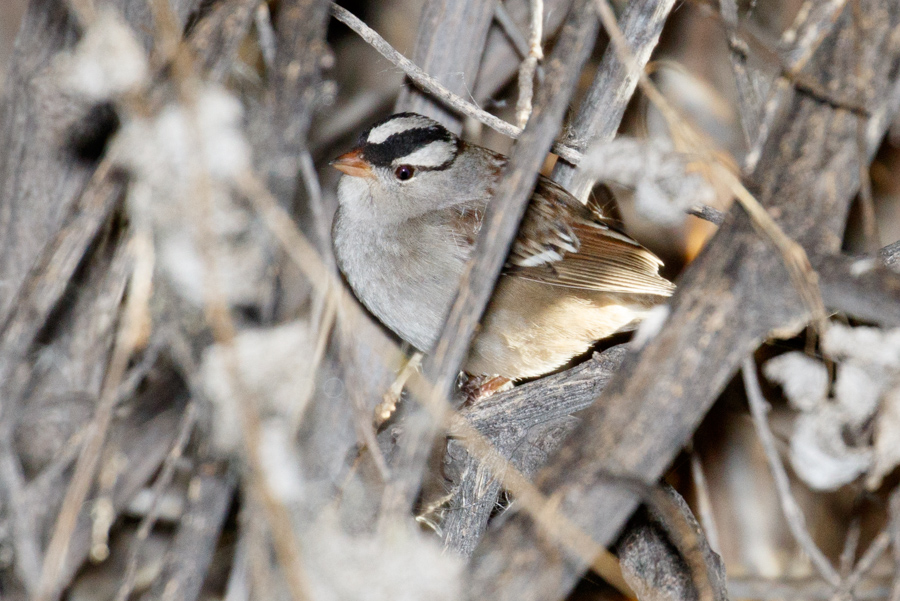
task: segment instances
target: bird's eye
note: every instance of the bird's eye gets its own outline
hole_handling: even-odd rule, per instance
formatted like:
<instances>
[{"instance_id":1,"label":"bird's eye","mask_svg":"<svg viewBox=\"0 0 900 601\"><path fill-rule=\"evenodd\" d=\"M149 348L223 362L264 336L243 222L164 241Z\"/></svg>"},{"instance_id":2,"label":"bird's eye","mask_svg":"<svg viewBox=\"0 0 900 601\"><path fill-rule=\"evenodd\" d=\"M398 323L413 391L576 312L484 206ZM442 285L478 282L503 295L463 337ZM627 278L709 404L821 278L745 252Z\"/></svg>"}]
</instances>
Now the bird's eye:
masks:
<instances>
[{"instance_id":1,"label":"bird's eye","mask_svg":"<svg viewBox=\"0 0 900 601\"><path fill-rule=\"evenodd\" d=\"M399 165L395 170L395 175L398 180L404 181L408 180L412 178L415 172L413 167L408 165Z\"/></svg>"}]
</instances>

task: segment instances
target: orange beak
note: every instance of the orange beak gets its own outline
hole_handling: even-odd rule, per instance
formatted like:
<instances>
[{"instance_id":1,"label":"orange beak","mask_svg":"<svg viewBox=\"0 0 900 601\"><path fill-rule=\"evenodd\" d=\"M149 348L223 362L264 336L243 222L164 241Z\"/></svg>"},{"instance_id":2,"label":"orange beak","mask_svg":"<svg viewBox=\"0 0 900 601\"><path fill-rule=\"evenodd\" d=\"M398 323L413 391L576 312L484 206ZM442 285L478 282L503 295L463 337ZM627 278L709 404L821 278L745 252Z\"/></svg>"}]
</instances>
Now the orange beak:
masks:
<instances>
[{"instance_id":1,"label":"orange beak","mask_svg":"<svg viewBox=\"0 0 900 601\"><path fill-rule=\"evenodd\" d=\"M374 176L371 164L361 157L361 149L355 149L338 157L330 163L333 167L346 174L351 176L368 178Z\"/></svg>"}]
</instances>

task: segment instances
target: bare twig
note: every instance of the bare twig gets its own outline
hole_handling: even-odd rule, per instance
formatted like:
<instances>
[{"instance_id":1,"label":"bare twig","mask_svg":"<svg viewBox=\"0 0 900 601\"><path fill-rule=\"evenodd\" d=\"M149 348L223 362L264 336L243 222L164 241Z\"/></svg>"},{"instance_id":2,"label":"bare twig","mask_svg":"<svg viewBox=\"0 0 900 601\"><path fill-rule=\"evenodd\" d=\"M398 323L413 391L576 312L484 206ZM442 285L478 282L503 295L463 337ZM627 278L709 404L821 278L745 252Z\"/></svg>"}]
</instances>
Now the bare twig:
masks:
<instances>
[{"instance_id":1,"label":"bare twig","mask_svg":"<svg viewBox=\"0 0 900 601\"><path fill-rule=\"evenodd\" d=\"M681 560L687 566L689 579L697 593L698 601L727 601L725 566L709 544L686 502L674 489L667 485L650 486L640 481L622 479L624 485L640 491L652 514L664 528L668 538L678 551Z\"/></svg>"},{"instance_id":2,"label":"bare twig","mask_svg":"<svg viewBox=\"0 0 900 601\"><path fill-rule=\"evenodd\" d=\"M122 192L122 187L113 174L110 161L102 161L78 199L72 206L70 223L59 231L46 246L11 306L12 310L0 329L0 377L6 399L11 395L10 385L12 372L28 351L50 314L60 301L88 248L95 238L102 225L106 222ZM4 416L9 408L3 407Z\"/></svg>"},{"instance_id":3,"label":"bare twig","mask_svg":"<svg viewBox=\"0 0 900 601\"><path fill-rule=\"evenodd\" d=\"M868 119L861 116L857 120L857 146L860 186L859 197L859 204L866 252L870 254L876 253L879 246L879 235L869 167L866 131ZM860 21L863 17L859 0L852 0L852 19L856 25L854 39L854 51L857 56L862 56L862 46ZM855 61L854 68L858 79L862 81L864 77L862 72L865 67L862 59ZM865 107L866 103L865 90L860 87L857 101L859 105Z\"/></svg>"},{"instance_id":4,"label":"bare twig","mask_svg":"<svg viewBox=\"0 0 900 601\"><path fill-rule=\"evenodd\" d=\"M351 13L338 5L332 5L331 11L334 17L347 25L383 56L401 69L418 85L439 98L454 110L473 118L504 135L516 139L521 135L523 130L482 110L449 90L393 48L380 36ZM581 154L557 143L553 145L552 152L576 165L581 159Z\"/></svg>"},{"instance_id":5,"label":"bare twig","mask_svg":"<svg viewBox=\"0 0 900 601\"><path fill-rule=\"evenodd\" d=\"M729 595L734 599L756 599L766 601L781 601L787 599L807 599L819 601L832 601L834 594L833 587L816 576L806 579L774 579L730 578L728 584ZM886 599L890 593L889 582L883 579L871 579L863 582L855 589L853 599L860 601L872 601Z\"/></svg>"},{"instance_id":6,"label":"bare twig","mask_svg":"<svg viewBox=\"0 0 900 601\"><path fill-rule=\"evenodd\" d=\"M716 225L722 225L725 219L725 213L713 207L705 205L697 205L688 210L687 213Z\"/></svg>"},{"instance_id":7,"label":"bare twig","mask_svg":"<svg viewBox=\"0 0 900 601\"><path fill-rule=\"evenodd\" d=\"M470 96L478 74L498 0L425 0L421 10L414 47L412 51L412 61L455 95ZM459 115L433 96L414 86L403 86L394 107L396 112L415 112L434 119L456 133L460 133L463 125Z\"/></svg>"},{"instance_id":8,"label":"bare twig","mask_svg":"<svg viewBox=\"0 0 900 601\"><path fill-rule=\"evenodd\" d=\"M608 0L596 0L598 13L621 59L637 72L642 90L667 120L671 129L676 145L683 144L706 161L709 167L711 176L728 186L736 199L752 218L754 224L778 249L801 297L813 316L813 324L821 336L827 326L825 310L818 284L818 278L803 247L786 235L782 229L730 169L710 150L713 146L709 140L681 116L652 83L643 72L637 69L626 39L618 25Z\"/></svg>"},{"instance_id":9,"label":"bare twig","mask_svg":"<svg viewBox=\"0 0 900 601\"><path fill-rule=\"evenodd\" d=\"M207 174L198 168L195 175L202 180L201 193L194 207L194 214L200 234L200 246L208 275L206 279L206 318L216 341L224 350L224 356L231 385L241 399L238 405L244 448L249 464L248 484L260 499L282 571L295 601L309 599L308 586L299 543L287 508L271 489L266 478L261 453L262 428L259 413L258 399L248 390L241 377L240 363L235 347L236 329L221 287L217 259L212 241L213 234L210 230L212 207L211 190ZM204 151L199 136L195 131L195 144L199 155Z\"/></svg>"},{"instance_id":10,"label":"bare twig","mask_svg":"<svg viewBox=\"0 0 900 601\"><path fill-rule=\"evenodd\" d=\"M151 482L171 448L180 419L181 410L169 409L159 414L147 422L127 418L119 423L114 435L115 445L110 448L112 456L122 459L127 468L117 479L111 496L113 513L118 514L135 496ZM75 449L65 449L59 462L54 463L49 474L46 469L37 479L30 482L26 491L26 502L36 508L44 509L46 505L58 506L65 492L68 479L68 467L75 460L82 445L77 443L86 437L77 435L69 442ZM70 583L91 551L95 524L89 502L82 507L60 578L61 582ZM55 516L46 511L41 511L39 527L43 529L50 527Z\"/></svg>"},{"instance_id":11,"label":"bare twig","mask_svg":"<svg viewBox=\"0 0 900 601\"><path fill-rule=\"evenodd\" d=\"M719 553L721 549L715 518L713 513L709 490L702 463L702 458L694 449L690 454L690 465L693 485L697 499L699 519L712 550Z\"/></svg>"},{"instance_id":12,"label":"bare twig","mask_svg":"<svg viewBox=\"0 0 900 601\"><path fill-rule=\"evenodd\" d=\"M223 601L250 601L249 565L249 537L246 531L246 528L242 527L239 532L238 539L232 561L232 565L225 591ZM247 507L242 510L247 511Z\"/></svg>"},{"instance_id":13,"label":"bare twig","mask_svg":"<svg viewBox=\"0 0 900 601\"><path fill-rule=\"evenodd\" d=\"M276 36L271 21L271 15L267 3L259 3L254 14L254 22L265 67L269 71L273 70L276 54Z\"/></svg>"},{"instance_id":14,"label":"bare twig","mask_svg":"<svg viewBox=\"0 0 900 601\"><path fill-rule=\"evenodd\" d=\"M246 35L258 6L266 6L253 0L228 0L214 4L210 13L198 23L191 33L188 43L197 57L198 68L212 81L222 81L233 68L240 44ZM261 48L265 48L261 42Z\"/></svg>"},{"instance_id":15,"label":"bare twig","mask_svg":"<svg viewBox=\"0 0 900 601\"><path fill-rule=\"evenodd\" d=\"M230 386L241 400L237 405L244 447L248 462L248 484L260 501L273 541L276 555L291 594L296 601L310 598L299 544L287 508L272 490L266 478L261 456L262 429L258 407L258 400L248 389L242 379L239 359L235 347L236 328L221 285L221 278L212 229L213 199L211 176L202 166L206 164L204 158L210 150L205 146L195 118L189 122L188 142L191 146L189 179L196 192L193 203L187 203L186 210L195 227L197 244L204 269L204 310L207 323L217 344L221 345ZM196 64L189 52L179 52L172 70L180 103L189 111L197 112L197 85ZM299 65L295 65L292 82L279 91L282 95L303 94L308 91L299 79ZM290 3L283 7L285 23L291 24L304 17L301 6ZM296 124L299 128L278 137L278 144L289 146L305 135L303 124ZM162 17L160 23L171 21L171 8L157 0L150 0ZM279 172L274 179L284 193L293 188ZM287 38L293 41L292 35L302 36L305 32L286 32ZM274 76L286 76L282 71ZM284 62L289 63L289 57L284 57Z\"/></svg>"},{"instance_id":16,"label":"bare twig","mask_svg":"<svg viewBox=\"0 0 900 601\"><path fill-rule=\"evenodd\" d=\"M126 601L134 590L135 578L140 553L143 545L150 534L158 518L161 499L166 487L171 483L178 460L182 457L183 452L192 431L196 418L196 411L195 402L190 402L185 409L179 427L178 435L169 452L163 465L162 470L151 488L152 502L149 510L141 521L130 548L122 583L115 597L116 601Z\"/></svg>"},{"instance_id":17,"label":"bare twig","mask_svg":"<svg viewBox=\"0 0 900 601\"><path fill-rule=\"evenodd\" d=\"M760 102L755 88L747 70L747 63L749 48L738 36L737 31L739 25L737 4L735 0L719 0L720 11L725 28L729 47L732 69L736 85L741 124L744 134L748 149L756 138L759 127L760 113Z\"/></svg>"},{"instance_id":18,"label":"bare twig","mask_svg":"<svg viewBox=\"0 0 900 601\"><path fill-rule=\"evenodd\" d=\"M879 252L880 258L884 265L894 271L898 271L900 268L900 240L884 247Z\"/></svg>"},{"instance_id":19,"label":"bare twig","mask_svg":"<svg viewBox=\"0 0 900 601\"><path fill-rule=\"evenodd\" d=\"M541 46L543 18L543 0L530 0L531 13L530 32L528 50L528 54L522 62L519 72L519 96L516 107L516 123L519 128L524 128L531 114L535 74L539 62L543 57L543 51Z\"/></svg>"},{"instance_id":20,"label":"bare twig","mask_svg":"<svg viewBox=\"0 0 900 601\"><path fill-rule=\"evenodd\" d=\"M855 588L863 578L887 549L891 543L891 536L887 529L880 533L876 537L870 544L866 551L859 560L853 570L841 583L835 595L834 599L840 599L853 598L852 594Z\"/></svg>"},{"instance_id":21,"label":"bare twig","mask_svg":"<svg viewBox=\"0 0 900 601\"><path fill-rule=\"evenodd\" d=\"M195 601L199 596L224 522L234 494L234 482L229 476L212 473L212 465L201 465L198 474L193 477L188 487L188 507L181 521L166 563L146 599L160 599L168 601Z\"/></svg>"},{"instance_id":22,"label":"bare twig","mask_svg":"<svg viewBox=\"0 0 900 601\"><path fill-rule=\"evenodd\" d=\"M276 50L272 68L267 74L267 102L262 115L267 121L266 139L259 144L257 166L264 174L269 188L284 206L292 207L297 191L297 159L307 148L307 139L314 112L322 97L322 70L327 52L325 37L329 21L328 12L329 0L284 0L278 4L278 12L275 22Z\"/></svg>"},{"instance_id":23,"label":"bare twig","mask_svg":"<svg viewBox=\"0 0 900 601\"><path fill-rule=\"evenodd\" d=\"M148 237L137 235L132 240L132 249L135 255L136 262L122 319L91 430L79 457L49 544L42 572L40 586L36 598L41 601L51 601L59 597L62 584L59 579L79 513L93 481L95 472L118 397L117 391L127 368L131 355L142 339L145 326L154 263L152 245Z\"/></svg>"},{"instance_id":24,"label":"bare twig","mask_svg":"<svg viewBox=\"0 0 900 601\"><path fill-rule=\"evenodd\" d=\"M791 493L789 479L777 451L776 442L768 424L766 415L768 406L762 394L756 373L755 362L749 357L743 362L742 371L744 384L754 424L768 462L775 484L782 510L793 537L807 555L821 576L834 587L840 586L841 582L840 574L834 568L815 543L806 526L806 521L802 511Z\"/></svg>"},{"instance_id":25,"label":"bare twig","mask_svg":"<svg viewBox=\"0 0 900 601\"><path fill-rule=\"evenodd\" d=\"M16 574L21 580L29 594L35 594L39 585L43 559L33 514L30 507L25 502L24 490L25 486L24 477L12 445L11 429L0 443L0 483L2 487L3 501L10 517L15 555L15 564Z\"/></svg>"},{"instance_id":26,"label":"bare twig","mask_svg":"<svg viewBox=\"0 0 900 601\"><path fill-rule=\"evenodd\" d=\"M839 558L839 572L845 581L852 571L858 549L861 532L861 525L859 516L853 516L852 520L846 534L843 548Z\"/></svg>"},{"instance_id":27,"label":"bare twig","mask_svg":"<svg viewBox=\"0 0 900 601\"><path fill-rule=\"evenodd\" d=\"M773 82L763 106L755 139L745 159L744 170L749 173L754 170L774 124L779 109L792 82L812 57L816 50L831 30L838 16L848 0L829 0L825 2L814 2L808 0L798 13L798 21L782 35L780 42L782 49L782 74Z\"/></svg>"},{"instance_id":28,"label":"bare twig","mask_svg":"<svg viewBox=\"0 0 900 601\"><path fill-rule=\"evenodd\" d=\"M495 9L495 19L509 39L522 59L526 58L529 53L529 42L523 34L507 9L504 2L498 2Z\"/></svg>"},{"instance_id":29,"label":"bare twig","mask_svg":"<svg viewBox=\"0 0 900 601\"><path fill-rule=\"evenodd\" d=\"M807 0L804 5L798 13L796 22L787 30L782 35L779 43L781 47L784 70L795 74L805 67L820 45L831 31L838 17L846 4L847 0L829 0L822 2Z\"/></svg>"}]
</instances>

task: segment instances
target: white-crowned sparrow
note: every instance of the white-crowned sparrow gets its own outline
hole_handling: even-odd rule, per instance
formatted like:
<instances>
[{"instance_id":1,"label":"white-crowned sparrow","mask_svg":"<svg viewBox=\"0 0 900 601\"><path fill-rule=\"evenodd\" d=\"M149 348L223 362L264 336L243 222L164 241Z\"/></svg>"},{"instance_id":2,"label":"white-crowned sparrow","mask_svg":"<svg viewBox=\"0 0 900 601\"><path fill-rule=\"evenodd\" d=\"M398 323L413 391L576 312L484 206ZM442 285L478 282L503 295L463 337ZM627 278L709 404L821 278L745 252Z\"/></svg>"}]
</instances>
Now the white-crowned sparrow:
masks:
<instances>
[{"instance_id":1,"label":"white-crowned sparrow","mask_svg":"<svg viewBox=\"0 0 900 601\"><path fill-rule=\"evenodd\" d=\"M344 174L338 185L339 208L333 226L333 243L339 266L358 298L373 314L400 337L426 353L434 346L457 290L506 157L482 147L466 143L433 120L414 113L400 113L375 124L360 137L357 147L331 163ZM662 261L624 234L612 228L595 203L585 206L548 178L540 177L504 270L470 350L464 370L472 375L499 376L514 380L546 374L586 351L595 341L634 327L647 311L670 296L675 286L657 274Z\"/></svg>"}]
</instances>

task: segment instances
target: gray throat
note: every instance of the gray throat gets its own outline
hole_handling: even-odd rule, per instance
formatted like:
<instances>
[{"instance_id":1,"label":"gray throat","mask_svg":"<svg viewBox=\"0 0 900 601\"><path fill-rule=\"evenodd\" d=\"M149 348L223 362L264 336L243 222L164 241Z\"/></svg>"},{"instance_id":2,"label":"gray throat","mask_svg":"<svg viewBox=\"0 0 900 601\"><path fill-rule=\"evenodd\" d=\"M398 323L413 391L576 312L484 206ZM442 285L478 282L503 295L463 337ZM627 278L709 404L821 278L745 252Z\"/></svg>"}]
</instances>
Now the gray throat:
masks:
<instances>
[{"instance_id":1,"label":"gray throat","mask_svg":"<svg viewBox=\"0 0 900 601\"><path fill-rule=\"evenodd\" d=\"M449 236L440 214L431 214L389 226L351 218L339 208L333 230L333 244L340 268L358 298L379 320L403 339L422 351L430 351L436 342L457 289L470 249Z\"/></svg>"}]
</instances>

